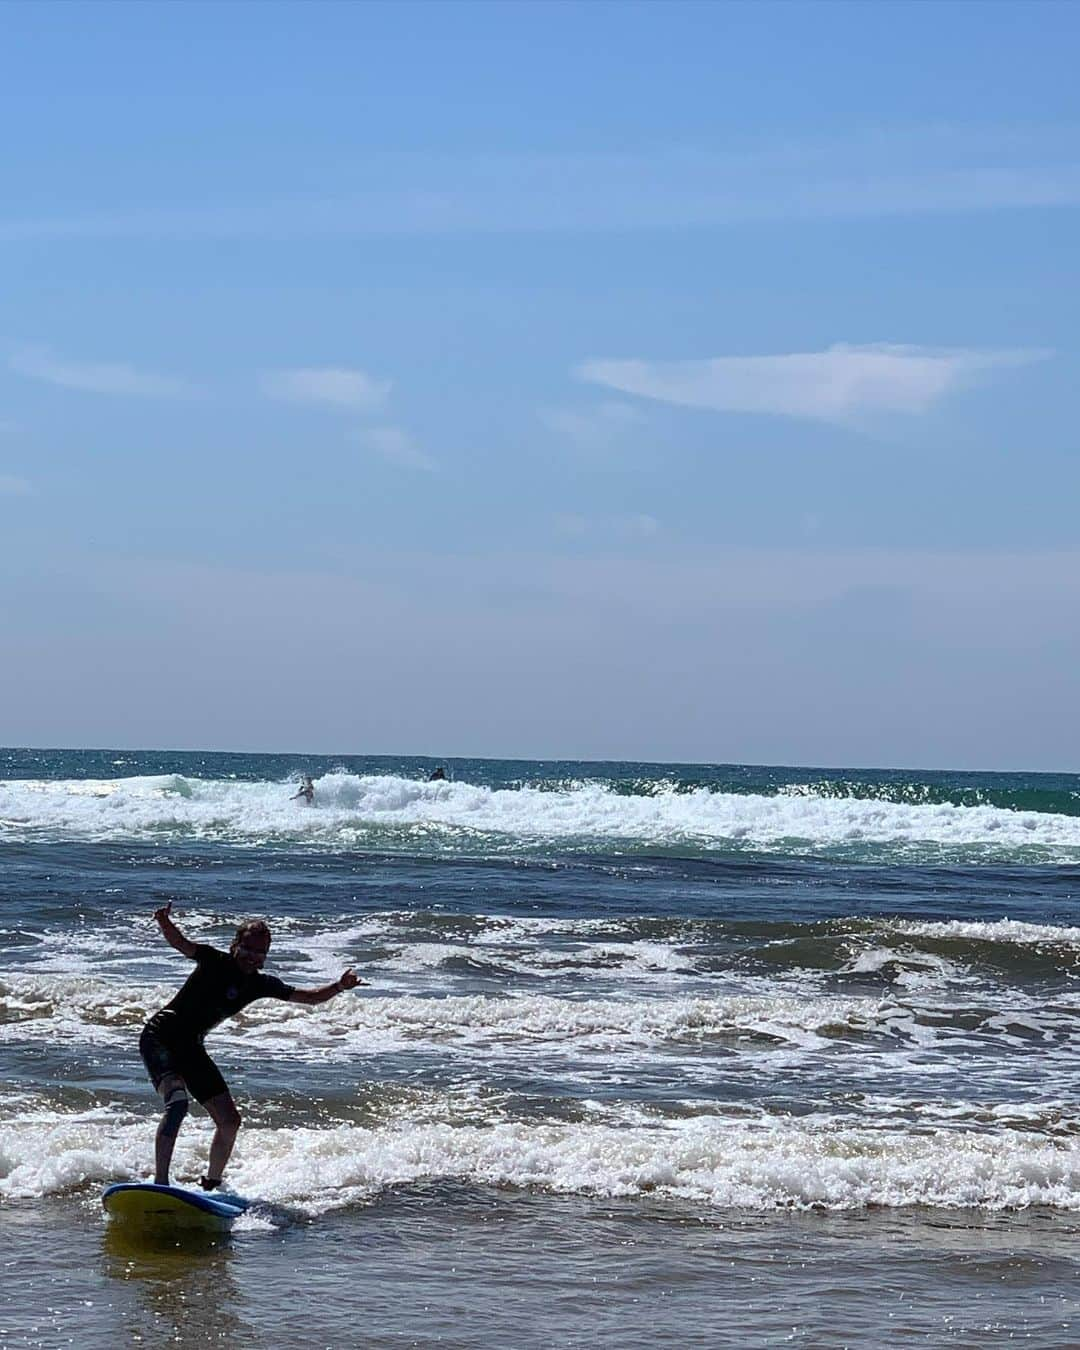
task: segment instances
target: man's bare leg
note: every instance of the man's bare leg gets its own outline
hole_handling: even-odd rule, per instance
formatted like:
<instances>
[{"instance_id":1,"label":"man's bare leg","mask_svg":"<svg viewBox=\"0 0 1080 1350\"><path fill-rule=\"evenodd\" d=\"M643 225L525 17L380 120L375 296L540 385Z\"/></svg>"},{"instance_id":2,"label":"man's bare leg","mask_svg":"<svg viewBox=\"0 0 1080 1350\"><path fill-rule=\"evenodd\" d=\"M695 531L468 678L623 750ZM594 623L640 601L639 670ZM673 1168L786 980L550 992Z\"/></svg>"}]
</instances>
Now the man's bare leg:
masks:
<instances>
[{"instance_id":1,"label":"man's bare leg","mask_svg":"<svg viewBox=\"0 0 1080 1350\"><path fill-rule=\"evenodd\" d=\"M241 1117L230 1092L226 1091L204 1101L203 1105L215 1124L215 1132L211 1143L207 1176L207 1181L219 1183L230 1157L241 1122Z\"/></svg>"}]
</instances>

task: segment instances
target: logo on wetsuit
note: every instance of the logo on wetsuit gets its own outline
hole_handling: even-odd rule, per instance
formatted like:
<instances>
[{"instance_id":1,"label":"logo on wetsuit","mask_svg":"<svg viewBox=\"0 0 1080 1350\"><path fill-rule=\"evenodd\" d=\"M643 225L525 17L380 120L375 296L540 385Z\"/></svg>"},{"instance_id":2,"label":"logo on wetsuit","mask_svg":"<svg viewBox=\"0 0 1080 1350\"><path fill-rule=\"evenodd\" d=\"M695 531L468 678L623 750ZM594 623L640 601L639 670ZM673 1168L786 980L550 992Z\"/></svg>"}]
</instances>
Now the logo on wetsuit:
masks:
<instances>
[{"instance_id":1,"label":"logo on wetsuit","mask_svg":"<svg viewBox=\"0 0 1080 1350\"><path fill-rule=\"evenodd\" d=\"M230 986L225 990L226 998L230 1001L235 1001L239 995L239 989L234 986Z\"/></svg>"}]
</instances>

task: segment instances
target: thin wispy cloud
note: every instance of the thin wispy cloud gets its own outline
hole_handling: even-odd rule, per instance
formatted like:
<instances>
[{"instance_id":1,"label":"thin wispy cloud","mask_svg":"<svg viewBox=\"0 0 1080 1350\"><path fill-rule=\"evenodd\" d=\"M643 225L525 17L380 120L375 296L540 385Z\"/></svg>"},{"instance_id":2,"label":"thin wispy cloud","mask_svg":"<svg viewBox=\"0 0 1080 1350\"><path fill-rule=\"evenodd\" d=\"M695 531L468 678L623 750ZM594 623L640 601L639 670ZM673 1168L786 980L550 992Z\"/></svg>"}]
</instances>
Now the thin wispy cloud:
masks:
<instances>
[{"instance_id":1,"label":"thin wispy cloud","mask_svg":"<svg viewBox=\"0 0 1080 1350\"><path fill-rule=\"evenodd\" d=\"M606 401L588 408L550 407L541 408L538 415L542 423L552 432L582 449L593 451L608 450L618 443L630 429L645 421L642 411L628 403L616 401Z\"/></svg>"},{"instance_id":2,"label":"thin wispy cloud","mask_svg":"<svg viewBox=\"0 0 1080 1350\"><path fill-rule=\"evenodd\" d=\"M693 408L730 412L767 414L840 422L866 412L921 414L949 392L972 383L1001 368L1024 365L1047 358L1046 351L942 349L886 344L860 346L839 344L819 352L664 362L637 360L587 360L575 370L580 379L641 397Z\"/></svg>"},{"instance_id":3,"label":"thin wispy cloud","mask_svg":"<svg viewBox=\"0 0 1080 1350\"><path fill-rule=\"evenodd\" d=\"M45 348L23 348L8 356L7 365L15 373L62 387L101 395L159 398L190 397L198 392L195 386L180 378L141 371L126 363L113 363L74 361L54 356Z\"/></svg>"},{"instance_id":4,"label":"thin wispy cloud","mask_svg":"<svg viewBox=\"0 0 1080 1350\"><path fill-rule=\"evenodd\" d=\"M412 437L401 428L389 425L365 429L357 434L358 441L366 449L395 465L412 470L434 471L436 467L435 460L418 448Z\"/></svg>"},{"instance_id":5,"label":"thin wispy cloud","mask_svg":"<svg viewBox=\"0 0 1080 1350\"><path fill-rule=\"evenodd\" d=\"M288 369L266 373L260 378L263 392L273 398L289 401L319 404L359 411L372 411L382 406L392 387L392 381L379 379L358 368L330 367Z\"/></svg>"},{"instance_id":6,"label":"thin wispy cloud","mask_svg":"<svg viewBox=\"0 0 1080 1350\"><path fill-rule=\"evenodd\" d=\"M664 149L646 154L370 155L365 162L365 190L347 195L329 190L294 198L160 208L135 199L125 208L0 221L0 241L100 238L300 238L416 234L672 228L773 220L826 219L1080 206L1080 139L1074 127L1003 127L973 129L928 127L824 139L757 144L740 150Z\"/></svg>"},{"instance_id":7,"label":"thin wispy cloud","mask_svg":"<svg viewBox=\"0 0 1080 1350\"><path fill-rule=\"evenodd\" d=\"M22 497L34 495L34 488L28 479L7 475L0 475L0 496L11 496Z\"/></svg>"}]
</instances>

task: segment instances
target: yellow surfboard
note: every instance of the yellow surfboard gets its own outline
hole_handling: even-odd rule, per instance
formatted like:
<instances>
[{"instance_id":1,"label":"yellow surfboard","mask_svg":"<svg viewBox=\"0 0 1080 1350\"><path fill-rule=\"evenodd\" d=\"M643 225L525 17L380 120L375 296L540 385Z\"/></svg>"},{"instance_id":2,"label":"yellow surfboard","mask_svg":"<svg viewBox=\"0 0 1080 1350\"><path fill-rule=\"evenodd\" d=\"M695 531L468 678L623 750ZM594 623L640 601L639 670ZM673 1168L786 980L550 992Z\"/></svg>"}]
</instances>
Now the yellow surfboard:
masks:
<instances>
[{"instance_id":1,"label":"yellow surfboard","mask_svg":"<svg viewBox=\"0 0 1080 1350\"><path fill-rule=\"evenodd\" d=\"M217 1194L149 1183L120 1183L109 1186L103 1193L101 1202L110 1218L128 1225L147 1227L193 1229L205 1232L226 1232L247 1207L247 1201L231 1194Z\"/></svg>"}]
</instances>

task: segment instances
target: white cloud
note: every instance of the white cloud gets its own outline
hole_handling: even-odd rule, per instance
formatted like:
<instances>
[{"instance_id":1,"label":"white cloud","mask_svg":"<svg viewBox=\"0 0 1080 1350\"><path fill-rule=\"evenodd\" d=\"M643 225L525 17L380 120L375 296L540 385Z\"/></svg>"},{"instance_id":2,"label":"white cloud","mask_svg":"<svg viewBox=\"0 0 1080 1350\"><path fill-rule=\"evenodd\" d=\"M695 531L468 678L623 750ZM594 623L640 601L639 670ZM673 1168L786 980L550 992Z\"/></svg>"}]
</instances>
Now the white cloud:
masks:
<instances>
[{"instance_id":1,"label":"white cloud","mask_svg":"<svg viewBox=\"0 0 1080 1350\"><path fill-rule=\"evenodd\" d=\"M418 448L408 433L396 426L382 426L364 430L357 435L361 445L390 462L403 467L431 471L436 467L435 461Z\"/></svg>"},{"instance_id":2,"label":"white cloud","mask_svg":"<svg viewBox=\"0 0 1080 1350\"><path fill-rule=\"evenodd\" d=\"M63 387L99 394L144 397L186 397L196 392L192 385L179 378L142 372L125 363L75 362L54 357L44 348L25 348L8 357L8 366L17 373Z\"/></svg>"},{"instance_id":3,"label":"white cloud","mask_svg":"<svg viewBox=\"0 0 1080 1350\"><path fill-rule=\"evenodd\" d=\"M611 400L586 408L549 407L539 409L539 418L547 428L585 450L604 450L609 448L623 436L627 430L643 422L644 418L640 410L627 403Z\"/></svg>"},{"instance_id":4,"label":"white cloud","mask_svg":"<svg viewBox=\"0 0 1080 1350\"><path fill-rule=\"evenodd\" d=\"M863 411L922 413L947 392L971 382L994 368L1022 365L1045 358L1049 353L1041 351L938 349L892 344L855 345L839 344L820 352L665 362L634 360L589 360L575 370L579 378L638 396L690 407L722 411L773 414L838 422Z\"/></svg>"},{"instance_id":5,"label":"white cloud","mask_svg":"<svg viewBox=\"0 0 1080 1350\"><path fill-rule=\"evenodd\" d=\"M33 495L34 489L28 480L18 477L6 475L0 475L0 496L24 496Z\"/></svg>"},{"instance_id":6,"label":"white cloud","mask_svg":"<svg viewBox=\"0 0 1080 1350\"><path fill-rule=\"evenodd\" d=\"M261 379L262 388L270 397L291 401L325 404L357 411L372 411L383 404L392 387L391 381L377 379L360 369L336 367L318 368L301 368L265 373Z\"/></svg>"}]
</instances>

